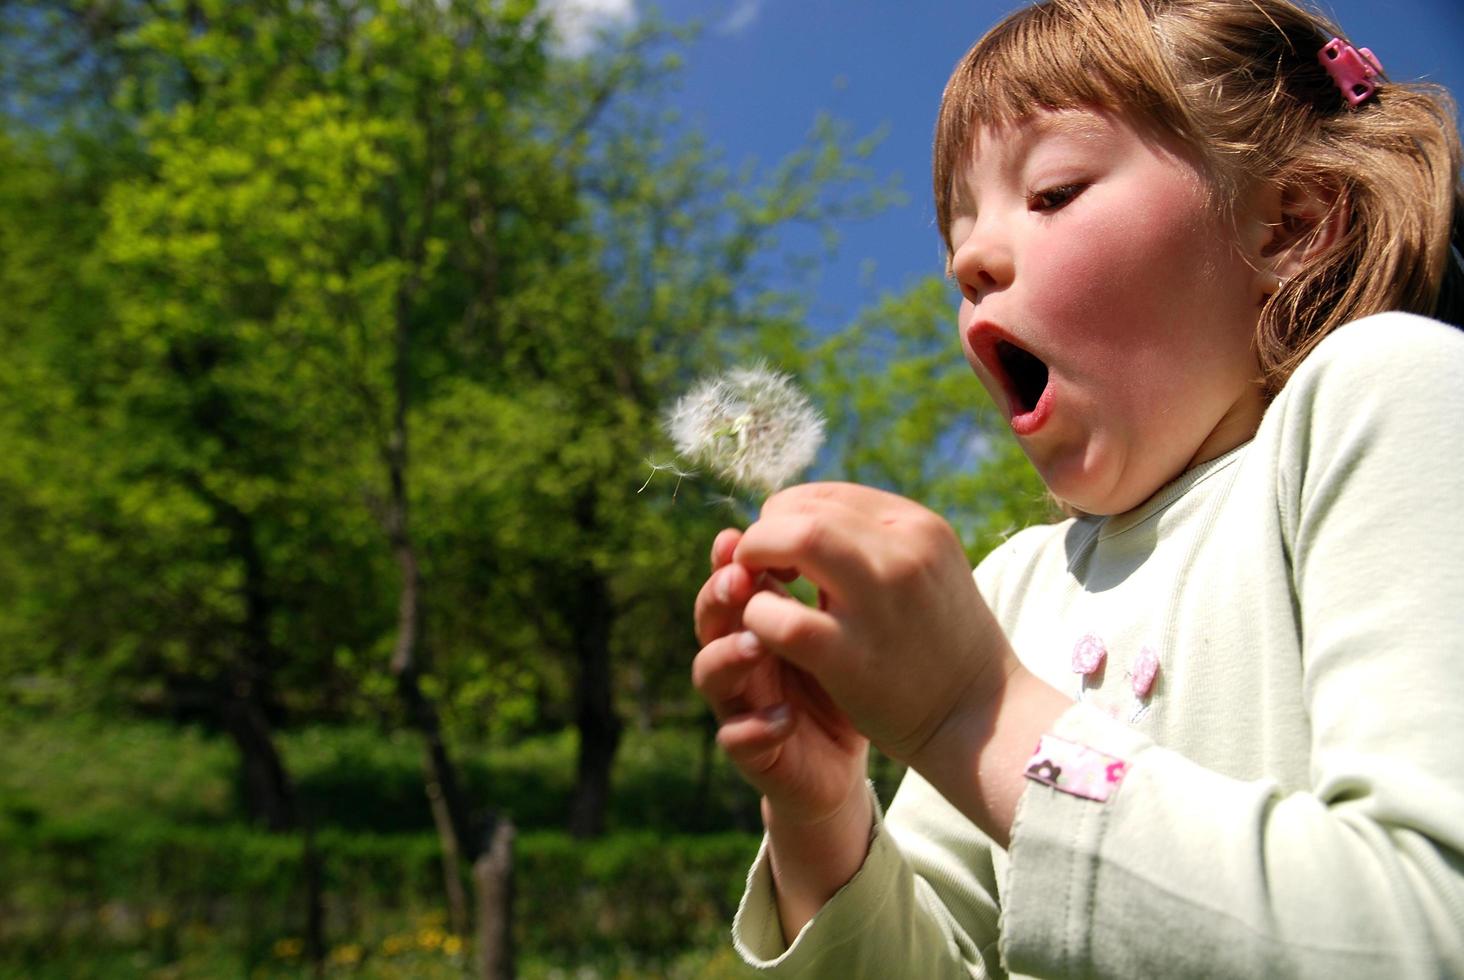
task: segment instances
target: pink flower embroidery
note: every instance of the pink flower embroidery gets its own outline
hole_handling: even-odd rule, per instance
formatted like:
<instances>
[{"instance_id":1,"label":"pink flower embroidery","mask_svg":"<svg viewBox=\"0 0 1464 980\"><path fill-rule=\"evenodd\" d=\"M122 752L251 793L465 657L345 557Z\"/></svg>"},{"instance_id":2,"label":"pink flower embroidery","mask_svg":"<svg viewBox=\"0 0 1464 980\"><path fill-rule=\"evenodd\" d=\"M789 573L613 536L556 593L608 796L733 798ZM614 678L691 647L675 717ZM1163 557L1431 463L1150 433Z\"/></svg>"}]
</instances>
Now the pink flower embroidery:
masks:
<instances>
[{"instance_id":1,"label":"pink flower embroidery","mask_svg":"<svg viewBox=\"0 0 1464 980\"><path fill-rule=\"evenodd\" d=\"M1055 765L1049 760L1042 760L1041 762L1029 767L1026 774L1030 778L1055 786L1057 785L1062 772L1061 767Z\"/></svg>"},{"instance_id":2,"label":"pink flower embroidery","mask_svg":"<svg viewBox=\"0 0 1464 980\"><path fill-rule=\"evenodd\" d=\"M1100 638L1093 634L1087 634L1077 641L1074 647L1072 655L1072 668L1074 672L1086 675L1092 675L1100 669L1106 657L1106 648Z\"/></svg>"},{"instance_id":3,"label":"pink flower embroidery","mask_svg":"<svg viewBox=\"0 0 1464 980\"><path fill-rule=\"evenodd\" d=\"M1107 782L1112 783L1116 783L1120 782L1126 773L1127 768L1127 764L1121 761L1117 761L1106 766L1105 773Z\"/></svg>"},{"instance_id":4,"label":"pink flower embroidery","mask_svg":"<svg viewBox=\"0 0 1464 980\"><path fill-rule=\"evenodd\" d=\"M1132 677L1132 689L1136 698L1143 699L1149 697L1159 669L1159 661L1157 653L1150 646L1143 646L1140 651L1133 668Z\"/></svg>"}]
</instances>

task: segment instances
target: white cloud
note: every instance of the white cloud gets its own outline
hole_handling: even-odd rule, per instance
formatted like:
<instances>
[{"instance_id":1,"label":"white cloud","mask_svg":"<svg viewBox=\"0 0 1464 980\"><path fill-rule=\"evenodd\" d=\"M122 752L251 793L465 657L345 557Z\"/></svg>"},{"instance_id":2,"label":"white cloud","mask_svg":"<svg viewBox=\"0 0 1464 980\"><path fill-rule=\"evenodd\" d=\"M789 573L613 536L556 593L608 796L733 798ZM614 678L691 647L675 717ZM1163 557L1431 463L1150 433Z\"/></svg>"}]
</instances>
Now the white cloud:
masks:
<instances>
[{"instance_id":1,"label":"white cloud","mask_svg":"<svg viewBox=\"0 0 1464 980\"><path fill-rule=\"evenodd\" d=\"M760 16L764 0L736 0L733 8L721 23L718 29L720 33L732 35L741 34L752 26Z\"/></svg>"},{"instance_id":2,"label":"white cloud","mask_svg":"<svg viewBox=\"0 0 1464 980\"><path fill-rule=\"evenodd\" d=\"M544 0L542 7L553 19L556 50L569 57L577 57L588 53L598 44L604 34L633 26L637 19L635 0Z\"/></svg>"}]
</instances>

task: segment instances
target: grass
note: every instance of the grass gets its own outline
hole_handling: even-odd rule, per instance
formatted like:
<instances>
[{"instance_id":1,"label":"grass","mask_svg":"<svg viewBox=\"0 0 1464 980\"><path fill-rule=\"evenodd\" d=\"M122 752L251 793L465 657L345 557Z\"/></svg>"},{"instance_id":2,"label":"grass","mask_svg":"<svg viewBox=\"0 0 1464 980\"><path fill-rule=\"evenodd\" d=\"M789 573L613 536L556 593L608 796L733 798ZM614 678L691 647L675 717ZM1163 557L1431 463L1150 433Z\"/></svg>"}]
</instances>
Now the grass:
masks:
<instances>
[{"instance_id":1,"label":"grass","mask_svg":"<svg viewBox=\"0 0 1464 980\"><path fill-rule=\"evenodd\" d=\"M0 978L304 977L313 975L300 939L298 838L274 838L241 825L235 782L236 758L231 742L214 734L155 721L9 714L0 714ZM609 837L578 843L559 830L572 784L575 742L567 735L544 736L511 746L457 747L471 792L510 811L520 825L519 975L527 980L725 977L747 976L725 942L730 911L757 838L752 834L686 834L689 829L756 828L756 798L719 758L701 794L701 739L697 732L629 732L617 764ZM361 728L315 728L286 733L280 741L291 772L322 820L321 843L330 850L327 977L461 977L469 951L442 927L440 884L415 739Z\"/></svg>"},{"instance_id":2,"label":"grass","mask_svg":"<svg viewBox=\"0 0 1464 980\"><path fill-rule=\"evenodd\" d=\"M137 814L165 814L175 823L210 825L241 819L236 779L237 757L231 742L219 735L156 721L10 714L0 713L0 818L23 824L83 812L95 821L127 821ZM289 771L319 826L379 832L431 831L431 815L422 789L420 745L412 733L316 726L283 733L278 740ZM759 829L756 796L715 753L706 786L700 784L703 762L700 732L672 731L628 732L618 755L608 819L610 830L654 830L667 833ZM511 816L521 828L562 828L572 791L576 743L572 732L532 737L510 746L454 745L469 797Z\"/></svg>"},{"instance_id":3,"label":"grass","mask_svg":"<svg viewBox=\"0 0 1464 980\"><path fill-rule=\"evenodd\" d=\"M224 736L157 721L6 713L0 706L0 820L25 823L83 813L93 823L164 814L173 823L210 825L240 820L235 749ZM431 816L422 788L420 745L412 733L367 728L314 726L282 733L278 740L288 768L318 826L383 833L432 830ZM617 757L607 821L611 831L648 830L671 833L761 830L756 795L715 752L703 786L703 733L681 729L627 732ZM572 731L526 738L512 745L453 745L469 797L512 817L521 829L563 828L573 785L576 740ZM886 760L876 759L873 774L882 797L888 799L903 771Z\"/></svg>"},{"instance_id":4,"label":"grass","mask_svg":"<svg viewBox=\"0 0 1464 980\"><path fill-rule=\"evenodd\" d=\"M290 946L252 968L216 945L210 946L205 939L197 948L186 948L173 957L145 949L67 950L34 960L0 961L0 980L220 980L237 977L252 980L305 980L316 977L313 967ZM685 952L665 962L639 962L632 959L569 966L534 956L520 958L517 964L518 980L749 980L754 975L727 946L716 950ZM369 950L354 944L342 944L331 949L323 971L326 977L360 980L462 980L470 966L464 953Z\"/></svg>"}]
</instances>

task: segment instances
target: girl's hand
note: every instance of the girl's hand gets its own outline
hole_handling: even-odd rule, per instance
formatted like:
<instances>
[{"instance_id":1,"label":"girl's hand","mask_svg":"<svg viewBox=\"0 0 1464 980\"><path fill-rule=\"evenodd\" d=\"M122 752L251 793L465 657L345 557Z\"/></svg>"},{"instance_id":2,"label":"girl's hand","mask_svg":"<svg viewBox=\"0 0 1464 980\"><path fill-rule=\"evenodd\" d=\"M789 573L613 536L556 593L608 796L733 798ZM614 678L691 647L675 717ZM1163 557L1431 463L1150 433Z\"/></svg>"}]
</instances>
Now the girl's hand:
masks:
<instances>
[{"instance_id":1,"label":"girl's hand","mask_svg":"<svg viewBox=\"0 0 1464 980\"><path fill-rule=\"evenodd\" d=\"M773 656L754 634L741 628L744 610L754 596L779 605L804 608L785 594L777 579L792 576L732 561L743 535L729 528L718 536L712 548L712 574L697 596L695 617L698 640L704 645L693 662L693 682L720 722L717 740L742 775L765 796L765 805L784 823L816 826L864 802L868 744L814 678L782 658Z\"/></svg>"},{"instance_id":2,"label":"girl's hand","mask_svg":"<svg viewBox=\"0 0 1464 980\"><path fill-rule=\"evenodd\" d=\"M755 662L779 667L744 673L762 700L750 702L756 709L775 702L793 682L805 712L828 726L829 745L844 745L849 719L886 753L919 769L948 762L959 741L990 721L1012 675L1021 669L1004 635L977 590L963 549L950 525L929 510L894 494L856 485L827 483L794 487L769 497L759 518L734 545L732 570L750 575L767 568L792 568L819 587L819 609L810 608L766 590L748 595L741 622L775 658L764 654Z\"/></svg>"}]
</instances>

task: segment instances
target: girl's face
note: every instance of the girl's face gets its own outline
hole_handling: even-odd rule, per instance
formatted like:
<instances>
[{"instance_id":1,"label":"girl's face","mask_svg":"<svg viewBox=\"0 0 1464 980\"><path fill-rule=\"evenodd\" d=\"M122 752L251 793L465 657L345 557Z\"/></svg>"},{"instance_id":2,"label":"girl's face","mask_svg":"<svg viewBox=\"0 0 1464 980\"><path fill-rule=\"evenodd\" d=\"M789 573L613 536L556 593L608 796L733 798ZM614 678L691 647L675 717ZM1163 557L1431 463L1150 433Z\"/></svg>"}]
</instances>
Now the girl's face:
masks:
<instances>
[{"instance_id":1,"label":"girl's face","mask_svg":"<svg viewBox=\"0 0 1464 980\"><path fill-rule=\"evenodd\" d=\"M1234 228L1207 199L1207 180L1178 151L1107 112L1066 110L1038 112L1022 123L980 130L967 168L954 187L951 272L963 291L959 323L964 352L1047 485L1058 498L1091 514L1114 514L1133 508L1192 465L1220 455L1252 437L1264 408L1252 342L1266 283L1261 252L1269 235L1258 209L1241 209Z\"/></svg>"}]
</instances>

